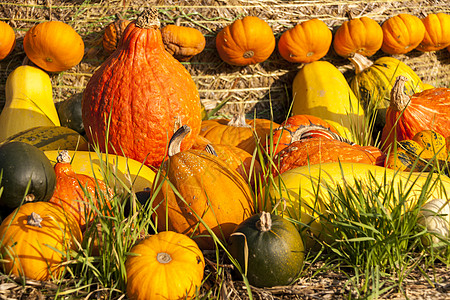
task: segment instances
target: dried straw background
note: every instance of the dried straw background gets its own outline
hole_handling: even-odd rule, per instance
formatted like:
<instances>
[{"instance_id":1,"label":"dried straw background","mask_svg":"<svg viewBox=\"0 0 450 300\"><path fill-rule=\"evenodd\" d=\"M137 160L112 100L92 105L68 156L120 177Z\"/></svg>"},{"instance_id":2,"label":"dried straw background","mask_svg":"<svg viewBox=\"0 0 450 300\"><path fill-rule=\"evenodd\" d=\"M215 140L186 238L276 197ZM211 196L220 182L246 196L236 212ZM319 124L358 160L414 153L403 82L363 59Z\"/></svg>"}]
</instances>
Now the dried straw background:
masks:
<instances>
[{"instance_id":1,"label":"dried straw background","mask_svg":"<svg viewBox=\"0 0 450 300\"><path fill-rule=\"evenodd\" d=\"M191 74L199 89L201 100L207 109L214 108L222 99L231 98L226 106L219 113L228 116L237 109L236 103L245 103L246 112L261 117L269 117L272 106L276 122L284 119L290 103L291 83L300 65L287 62L275 50L267 61L254 66L238 67L231 66L221 61L215 48L215 36L219 30L233 21L246 15L255 15L265 20L272 28L277 39L286 30L303 21L313 18L321 18L334 32L347 18L347 12L351 11L356 17L367 16L381 23L389 17L401 13L410 13L422 18L428 14L441 12L450 13L450 0L404 1L377 0L373 1L334 1L232 0L154 1L132 0L11 0L7 2L0 2L0 19L12 25L16 33L17 41L16 48L12 54L0 63L0 109L4 104L5 98L4 87L8 74L23 62L25 58L22 42L26 31L34 25L45 20L59 20L70 24L82 37L85 42L85 55L81 63L68 71L58 74L51 74L55 102L63 101L73 96L80 96L90 77L96 69L106 58L101 45L103 29L114 20L117 13L128 19L134 19L145 7L156 6L160 11L160 17L163 25L175 22L176 18L181 18L181 25L191 26L200 30L205 36L207 41L205 50L190 61L184 64ZM450 53L445 50L429 53L424 53L414 50L408 54L395 57L408 64L425 82L438 86L450 87ZM324 59L334 63L348 78L354 70L347 60L337 56L332 48ZM380 51L372 59L385 55Z\"/></svg>"}]
</instances>

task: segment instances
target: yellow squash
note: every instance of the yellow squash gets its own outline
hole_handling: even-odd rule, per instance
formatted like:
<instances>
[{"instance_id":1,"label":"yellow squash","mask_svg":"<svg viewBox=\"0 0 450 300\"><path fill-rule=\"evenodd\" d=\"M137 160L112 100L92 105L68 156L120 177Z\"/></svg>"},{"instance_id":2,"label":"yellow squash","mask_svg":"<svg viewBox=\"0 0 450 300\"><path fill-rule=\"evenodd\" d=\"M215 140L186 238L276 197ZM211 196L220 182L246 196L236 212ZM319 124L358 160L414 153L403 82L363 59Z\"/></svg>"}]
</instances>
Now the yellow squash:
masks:
<instances>
[{"instance_id":1,"label":"yellow squash","mask_svg":"<svg viewBox=\"0 0 450 300\"><path fill-rule=\"evenodd\" d=\"M306 114L318 117L326 121L336 129L340 135L354 142L358 142L359 137L351 133L360 133L365 130L364 123L364 112L362 107L352 91L342 73L333 65L326 61L316 61L305 65L299 72L294 79L292 88L293 98L292 114L297 115Z\"/></svg>"},{"instance_id":2,"label":"yellow squash","mask_svg":"<svg viewBox=\"0 0 450 300\"><path fill-rule=\"evenodd\" d=\"M428 176L432 176L432 180L436 180L436 184L429 188L426 198L426 202L432 199L445 197L446 193L450 193L450 177L433 173L415 173L396 171L386 168L367 164L353 163L327 163L301 167L287 171L275 178L275 182L282 182L279 186L268 186L271 202L277 203L278 212L285 216L299 221L304 224L310 224L312 233L319 238L324 238L323 232L332 228L324 228L320 220L321 216L326 216L326 209L332 199L329 191L336 192L339 186L345 191L344 183L354 189L358 182L368 192L382 186L381 191L387 191L391 186L395 197L399 195L399 190L403 193L410 188L406 209L416 205ZM306 239L307 246L312 246L312 240ZM390 210L389 204L385 204L386 209Z\"/></svg>"},{"instance_id":3,"label":"yellow squash","mask_svg":"<svg viewBox=\"0 0 450 300\"><path fill-rule=\"evenodd\" d=\"M52 87L49 75L44 71L36 67L23 65L16 68L8 77L6 83L6 100L5 105L0 115L0 141L4 140L10 136L27 129L39 126L61 126L52 95Z\"/></svg>"},{"instance_id":4,"label":"yellow squash","mask_svg":"<svg viewBox=\"0 0 450 300\"><path fill-rule=\"evenodd\" d=\"M84 174L102 180L106 177L105 172L109 169L113 174L107 175L108 181L107 179L108 184L115 186L117 189L121 189L125 186L129 188L132 187L135 192L142 191L147 188L151 188L154 180L155 174L150 168L135 160L113 154L104 154L100 157L96 152L82 151L69 151L69 154L72 159L72 167L77 174ZM58 150L44 151L44 153L54 165L59 152Z\"/></svg>"}]
</instances>

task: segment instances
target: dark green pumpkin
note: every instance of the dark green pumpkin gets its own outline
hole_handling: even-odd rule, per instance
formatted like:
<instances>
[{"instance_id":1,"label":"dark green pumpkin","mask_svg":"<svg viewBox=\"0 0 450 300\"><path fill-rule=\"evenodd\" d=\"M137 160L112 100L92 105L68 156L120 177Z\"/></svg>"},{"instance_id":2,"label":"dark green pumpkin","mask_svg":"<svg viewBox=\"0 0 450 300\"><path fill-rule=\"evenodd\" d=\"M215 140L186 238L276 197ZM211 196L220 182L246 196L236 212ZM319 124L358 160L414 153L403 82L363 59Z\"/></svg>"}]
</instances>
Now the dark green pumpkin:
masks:
<instances>
[{"instance_id":1,"label":"dark green pumpkin","mask_svg":"<svg viewBox=\"0 0 450 300\"><path fill-rule=\"evenodd\" d=\"M252 216L241 223L229 238L228 249L232 257L236 259L247 277L250 284L257 287L270 287L290 284L297 278L303 266L304 254L304 246L300 235L295 226L290 222L282 217L265 212ZM244 253L248 248L248 256Z\"/></svg>"},{"instance_id":2,"label":"dark green pumpkin","mask_svg":"<svg viewBox=\"0 0 450 300\"><path fill-rule=\"evenodd\" d=\"M14 141L0 146L0 168L1 180L0 185L3 190L0 197L0 207L13 208L19 207L25 196L27 201L47 201L52 197L56 184L56 176L51 163L42 150L24 142Z\"/></svg>"},{"instance_id":3,"label":"dark green pumpkin","mask_svg":"<svg viewBox=\"0 0 450 300\"><path fill-rule=\"evenodd\" d=\"M78 93L80 94L75 94L68 99L64 101L56 103L57 111L60 121L62 126L72 129L79 133L79 134L84 135L85 133L84 125L82 119L82 112L81 107L82 93Z\"/></svg>"}]
</instances>

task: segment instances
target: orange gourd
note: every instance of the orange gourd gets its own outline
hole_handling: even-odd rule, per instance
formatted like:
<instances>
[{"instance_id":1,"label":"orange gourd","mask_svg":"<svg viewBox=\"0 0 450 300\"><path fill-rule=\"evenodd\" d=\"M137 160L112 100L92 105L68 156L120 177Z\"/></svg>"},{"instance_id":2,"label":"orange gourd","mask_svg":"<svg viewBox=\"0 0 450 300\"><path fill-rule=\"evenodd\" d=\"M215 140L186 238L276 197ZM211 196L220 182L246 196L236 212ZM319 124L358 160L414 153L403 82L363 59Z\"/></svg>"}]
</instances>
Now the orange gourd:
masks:
<instances>
[{"instance_id":1,"label":"orange gourd","mask_svg":"<svg viewBox=\"0 0 450 300\"><path fill-rule=\"evenodd\" d=\"M110 54L117 49L119 42L123 35L123 33L128 25L132 21L120 18L115 21L109 24L105 29L105 30L103 34L102 43L103 48L108 55Z\"/></svg>"},{"instance_id":2,"label":"orange gourd","mask_svg":"<svg viewBox=\"0 0 450 300\"><path fill-rule=\"evenodd\" d=\"M88 139L93 143L98 143L101 150L105 152L108 144L108 152L131 158L150 166L159 167L165 156L168 142L175 131L183 124L187 124L191 129L191 133L183 140L182 149L190 149L200 129L201 119L201 109L198 89L190 74L183 65L165 50L159 27L158 11L152 8L145 11L134 21L128 25L118 48L95 72L89 81L83 94L82 111L82 118Z\"/></svg>"},{"instance_id":3,"label":"orange gourd","mask_svg":"<svg viewBox=\"0 0 450 300\"><path fill-rule=\"evenodd\" d=\"M244 66L259 63L267 60L275 49L275 38L271 27L263 20L255 16L247 16L241 19L236 20L231 24L222 29L216 36L216 48L222 60L231 65Z\"/></svg>"},{"instance_id":4,"label":"orange gourd","mask_svg":"<svg viewBox=\"0 0 450 300\"><path fill-rule=\"evenodd\" d=\"M47 202L30 202L22 205L4 219L0 227L0 234L2 259L1 263L6 274L13 274L17 276L24 276L29 279L45 281L60 278L66 265L62 264L71 258L63 255L72 250L77 250L82 238L79 225L71 215L66 213L62 208Z\"/></svg>"},{"instance_id":5,"label":"orange gourd","mask_svg":"<svg viewBox=\"0 0 450 300\"><path fill-rule=\"evenodd\" d=\"M405 54L416 48L423 40L425 33L425 27L422 21L416 16L408 14L399 14L389 18L382 24L383 36L383 42L381 50L389 54Z\"/></svg>"},{"instance_id":6,"label":"orange gourd","mask_svg":"<svg viewBox=\"0 0 450 300\"><path fill-rule=\"evenodd\" d=\"M281 36L278 43L278 50L281 56L287 61L297 63L307 63L318 60L326 55L330 47L332 40L332 33L331 31L324 22L315 18L303 22L284 32Z\"/></svg>"},{"instance_id":7,"label":"orange gourd","mask_svg":"<svg viewBox=\"0 0 450 300\"><path fill-rule=\"evenodd\" d=\"M14 31L12 27L7 23L3 21L0 21L0 60L2 60L10 54L13 50L16 44L15 32Z\"/></svg>"},{"instance_id":8,"label":"orange gourd","mask_svg":"<svg viewBox=\"0 0 450 300\"><path fill-rule=\"evenodd\" d=\"M80 63L84 55L84 43L80 35L69 25L60 21L47 21L36 25L29 29L25 35L23 42L24 50L28 58L39 67L50 72L61 72L69 69Z\"/></svg>"},{"instance_id":9,"label":"orange gourd","mask_svg":"<svg viewBox=\"0 0 450 300\"><path fill-rule=\"evenodd\" d=\"M202 52L205 48L206 42L204 35L198 30L194 28L190 27L182 26L178 23L179 19L177 19L177 23L168 25L161 29L162 38L165 46L165 49L179 61L188 61L194 56Z\"/></svg>"},{"instance_id":10,"label":"orange gourd","mask_svg":"<svg viewBox=\"0 0 450 300\"><path fill-rule=\"evenodd\" d=\"M268 153L276 154L283 149L288 146L292 143L299 140L306 134L312 134L313 132L309 129L314 126L321 128L326 129L337 134L338 133L332 125L318 117L310 115L292 115L278 127L273 130L273 134L272 139L273 144L272 149L269 147L269 144L266 146Z\"/></svg>"},{"instance_id":11,"label":"orange gourd","mask_svg":"<svg viewBox=\"0 0 450 300\"><path fill-rule=\"evenodd\" d=\"M108 210L107 213L109 213L109 209L104 206L106 204L109 208L111 207L110 200L114 194L102 180L97 180L90 176L82 174L76 174L70 163L71 158L66 150L60 152L57 158L57 162L54 167L56 175L56 187L52 197L49 201L50 202L61 207L72 215L83 230L87 223L93 219L96 213L95 209L90 206L95 206L101 211Z\"/></svg>"},{"instance_id":12,"label":"orange gourd","mask_svg":"<svg viewBox=\"0 0 450 300\"><path fill-rule=\"evenodd\" d=\"M356 53L369 57L373 55L380 49L383 42L383 32L380 25L373 19L366 17L362 17L360 18L352 19L343 23L335 32L333 42L333 48L337 54L343 57L348 57Z\"/></svg>"},{"instance_id":13,"label":"orange gourd","mask_svg":"<svg viewBox=\"0 0 450 300\"><path fill-rule=\"evenodd\" d=\"M385 156L381 150L376 147L370 146L360 146L326 129L316 126L312 126L306 129L304 137L292 143L281 151L274 157L274 161L277 167L272 169L275 176L297 167L322 163L335 162L352 162L383 166L385 160ZM312 130L312 135L307 133ZM316 134L322 131L322 135Z\"/></svg>"},{"instance_id":14,"label":"orange gourd","mask_svg":"<svg viewBox=\"0 0 450 300\"><path fill-rule=\"evenodd\" d=\"M246 119L244 114L240 113L233 116L233 119L215 119L202 121L201 128L199 135L204 137L214 144L222 144L235 146L244 150L251 154L253 154L258 144L264 145L272 131L280 125L267 119Z\"/></svg>"},{"instance_id":15,"label":"orange gourd","mask_svg":"<svg viewBox=\"0 0 450 300\"><path fill-rule=\"evenodd\" d=\"M156 213L156 218L159 231L168 230L174 231L192 236L201 249L213 249L215 244L203 222L211 229L220 240L226 241L238 224L254 213L254 207L249 186L241 176L218 157L205 151L192 149L180 151L180 141L189 133L189 127L184 125L174 134L169 145L169 158L162 166L163 173L153 189L161 188L153 203Z\"/></svg>"},{"instance_id":16,"label":"orange gourd","mask_svg":"<svg viewBox=\"0 0 450 300\"><path fill-rule=\"evenodd\" d=\"M425 34L422 42L418 45L417 49L421 51L437 51L443 49L449 45L450 45L450 15L445 13L439 13L435 14L430 14L423 18L422 21L425 27Z\"/></svg>"},{"instance_id":17,"label":"orange gourd","mask_svg":"<svg viewBox=\"0 0 450 300\"><path fill-rule=\"evenodd\" d=\"M386 112L386 123L382 131L381 142L382 148L385 152L395 141L411 140L415 134L424 130L432 130L446 137L450 135L450 88L433 88L408 96L404 92L404 86L407 79L403 76L398 76L391 91L390 104Z\"/></svg>"}]
</instances>

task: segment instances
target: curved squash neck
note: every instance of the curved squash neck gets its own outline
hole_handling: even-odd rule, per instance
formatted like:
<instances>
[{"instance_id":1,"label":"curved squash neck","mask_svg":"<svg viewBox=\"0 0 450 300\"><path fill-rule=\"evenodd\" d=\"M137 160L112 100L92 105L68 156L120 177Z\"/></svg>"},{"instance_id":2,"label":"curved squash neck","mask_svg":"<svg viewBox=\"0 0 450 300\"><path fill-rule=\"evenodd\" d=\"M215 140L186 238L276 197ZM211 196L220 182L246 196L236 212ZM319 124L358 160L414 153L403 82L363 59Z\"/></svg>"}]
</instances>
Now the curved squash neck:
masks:
<instances>
[{"instance_id":1,"label":"curved squash neck","mask_svg":"<svg viewBox=\"0 0 450 300\"><path fill-rule=\"evenodd\" d=\"M410 97L405 94L404 91L405 82L408 80L405 76L399 76L397 77L393 87L391 90L390 97L390 107L398 111L403 111L408 105L410 101Z\"/></svg>"},{"instance_id":2,"label":"curved squash neck","mask_svg":"<svg viewBox=\"0 0 450 300\"><path fill-rule=\"evenodd\" d=\"M355 68L355 73L358 74L369 68L373 65L373 62L363 55L362 55L358 53L351 54L348 58L354 66Z\"/></svg>"}]
</instances>

